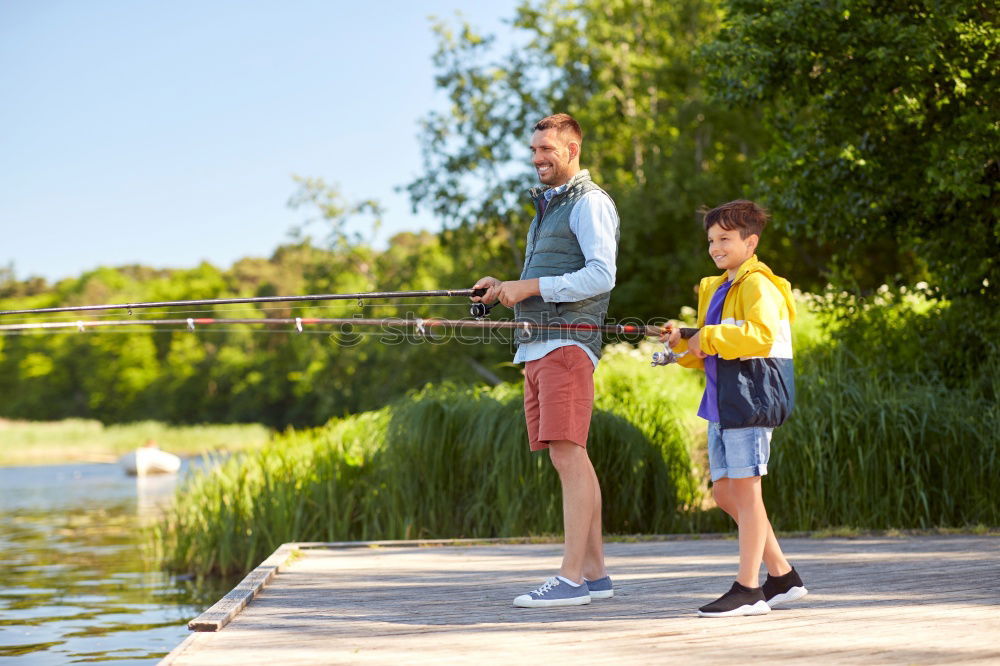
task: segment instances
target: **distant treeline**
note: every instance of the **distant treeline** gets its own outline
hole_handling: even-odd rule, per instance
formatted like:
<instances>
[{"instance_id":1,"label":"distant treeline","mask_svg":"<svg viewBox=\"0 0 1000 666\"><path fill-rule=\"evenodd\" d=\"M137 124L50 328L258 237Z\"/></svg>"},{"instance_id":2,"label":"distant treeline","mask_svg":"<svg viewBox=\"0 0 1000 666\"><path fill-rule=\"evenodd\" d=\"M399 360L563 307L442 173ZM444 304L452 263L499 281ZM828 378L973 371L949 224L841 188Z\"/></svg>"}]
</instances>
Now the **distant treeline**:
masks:
<instances>
[{"instance_id":1,"label":"distant treeline","mask_svg":"<svg viewBox=\"0 0 1000 666\"><path fill-rule=\"evenodd\" d=\"M45 420L76 416L116 422L152 419L173 422L257 422L274 426L319 424L331 417L377 407L410 388L448 380L466 383L481 381L484 375L516 378L516 372L496 365L510 359L507 346L398 337L388 340L363 329L330 332L308 327L300 335L291 327L270 330L261 326L240 325L224 328L202 328L191 334L182 327L140 327L1 336L0 348L0 415L11 418ZM194 269L165 271L139 266L99 269L40 291L2 300L4 309L58 305L201 299L241 296L469 287L475 278L455 276L454 263L433 234L399 234L384 253L356 245L342 250L319 249L306 242L279 248L270 259L246 259L223 271L206 263ZM185 317L390 316L468 316L468 299L436 299L398 305L375 301L366 303L231 305L193 309L135 310L135 317ZM128 318L126 311L105 316Z\"/></svg>"}]
</instances>

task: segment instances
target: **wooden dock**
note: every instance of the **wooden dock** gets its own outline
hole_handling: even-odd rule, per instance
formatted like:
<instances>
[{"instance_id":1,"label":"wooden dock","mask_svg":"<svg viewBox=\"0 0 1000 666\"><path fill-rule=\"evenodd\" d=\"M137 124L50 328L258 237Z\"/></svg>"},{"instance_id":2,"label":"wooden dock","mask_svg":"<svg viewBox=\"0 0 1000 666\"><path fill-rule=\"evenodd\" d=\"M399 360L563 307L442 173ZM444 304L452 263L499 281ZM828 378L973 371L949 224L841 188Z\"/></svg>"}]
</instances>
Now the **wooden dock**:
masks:
<instances>
[{"instance_id":1,"label":"wooden dock","mask_svg":"<svg viewBox=\"0 0 1000 666\"><path fill-rule=\"evenodd\" d=\"M537 586L559 566L559 544L416 545L390 546L336 545L284 546L256 573L258 581L281 569L248 606L220 631L193 633L161 662L170 666L240 664L477 664L714 664L756 662L863 664L1000 663L1000 536L785 538L781 543L811 592L806 598L764 616L716 619L697 618L695 609L728 589L737 566L737 543L731 539L692 539L607 544L607 561L616 586L616 597L579 607L556 609L519 609L511 607L512 598ZM234 597L206 616L210 625L227 609L240 605Z\"/></svg>"}]
</instances>

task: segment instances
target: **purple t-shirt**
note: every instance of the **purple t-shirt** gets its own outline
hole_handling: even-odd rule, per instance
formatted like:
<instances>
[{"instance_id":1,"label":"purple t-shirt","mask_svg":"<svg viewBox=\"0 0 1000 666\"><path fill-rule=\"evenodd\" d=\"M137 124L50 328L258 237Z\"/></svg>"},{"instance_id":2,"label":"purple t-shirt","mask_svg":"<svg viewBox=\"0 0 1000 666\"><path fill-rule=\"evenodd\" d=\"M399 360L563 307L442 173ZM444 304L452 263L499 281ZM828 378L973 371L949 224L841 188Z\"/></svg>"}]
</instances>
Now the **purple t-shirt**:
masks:
<instances>
[{"instance_id":1,"label":"purple t-shirt","mask_svg":"<svg viewBox=\"0 0 1000 666\"><path fill-rule=\"evenodd\" d=\"M706 377L706 386L698 412L699 416L711 422L719 422L717 383L717 355L710 355L703 358ZM706 313L704 325L716 325L721 323L721 316L724 302L732 283L730 279L719 286L713 295Z\"/></svg>"}]
</instances>

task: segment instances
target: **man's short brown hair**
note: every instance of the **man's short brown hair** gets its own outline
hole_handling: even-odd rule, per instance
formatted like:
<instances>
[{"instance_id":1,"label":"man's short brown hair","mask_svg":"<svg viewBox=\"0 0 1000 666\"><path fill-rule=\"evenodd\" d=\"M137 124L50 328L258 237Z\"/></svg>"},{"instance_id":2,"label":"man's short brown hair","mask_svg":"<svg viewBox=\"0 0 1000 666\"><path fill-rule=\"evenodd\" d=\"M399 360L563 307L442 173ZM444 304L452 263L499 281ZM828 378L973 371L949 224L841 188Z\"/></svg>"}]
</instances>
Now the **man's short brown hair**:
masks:
<instances>
[{"instance_id":1,"label":"man's short brown hair","mask_svg":"<svg viewBox=\"0 0 1000 666\"><path fill-rule=\"evenodd\" d=\"M568 132L575 138L578 143L582 143L582 131L578 122L570 115L563 113L560 113L548 116L535 123L533 130L537 131L541 130L556 129L559 133Z\"/></svg>"},{"instance_id":2,"label":"man's short brown hair","mask_svg":"<svg viewBox=\"0 0 1000 666\"><path fill-rule=\"evenodd\" d=\"M766 209L749 200L734 200L707 211L704 215L704 228L706 232L713 226L718 225L725 230L739 229L741 238L745 239L749 236L754 234L760 236L770 217Z\"/></svg>"}]
</instances>

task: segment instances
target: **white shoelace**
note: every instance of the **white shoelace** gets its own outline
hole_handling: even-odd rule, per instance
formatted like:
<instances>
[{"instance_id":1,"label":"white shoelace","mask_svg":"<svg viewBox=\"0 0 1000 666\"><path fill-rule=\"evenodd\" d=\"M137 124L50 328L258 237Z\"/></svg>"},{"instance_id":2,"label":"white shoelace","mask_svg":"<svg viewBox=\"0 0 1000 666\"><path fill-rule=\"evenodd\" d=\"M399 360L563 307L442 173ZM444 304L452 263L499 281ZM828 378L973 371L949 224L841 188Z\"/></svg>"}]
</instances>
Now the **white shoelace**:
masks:
<instances>
[{"instance_id":1,"label":"white shoelace","mask_svg":"<svg viewBox=\"0 0 1000 666\"><path fill-rule=\"evenodd\" d=\"M532 595L542 596L548 591L554 588L560 584L557 578L553 577L546 580L539 588L535 590L530 593Z\"/></svg>"}]
</instances>

